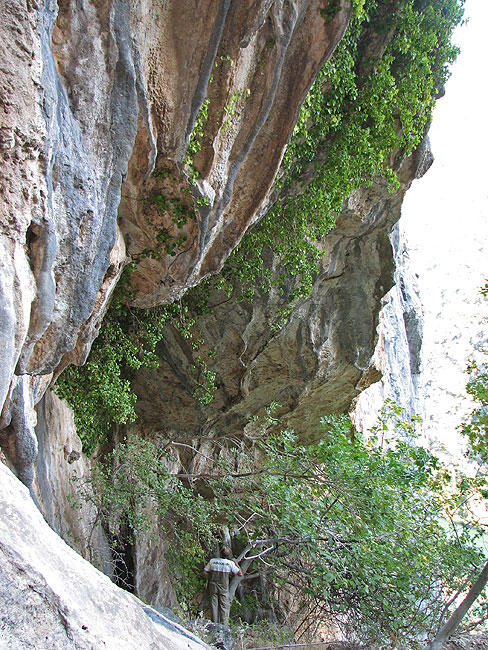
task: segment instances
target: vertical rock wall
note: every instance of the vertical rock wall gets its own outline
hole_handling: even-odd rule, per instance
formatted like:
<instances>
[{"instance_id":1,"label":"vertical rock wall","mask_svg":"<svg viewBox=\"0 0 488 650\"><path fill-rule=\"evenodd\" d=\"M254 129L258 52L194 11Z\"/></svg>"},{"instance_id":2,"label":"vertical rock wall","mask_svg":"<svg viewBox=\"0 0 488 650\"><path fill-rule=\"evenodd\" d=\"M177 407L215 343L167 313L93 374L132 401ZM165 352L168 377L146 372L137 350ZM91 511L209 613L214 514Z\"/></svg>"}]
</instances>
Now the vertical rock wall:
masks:
<instances>
[{"instance_id":1,"label":"vertical rock wall","mask_svg":"<svg viewBox=\"0 0 488 650\"><path fill-rule=\"evenodd\" d=\"M198 354L176 329L168 326L157 350L160 362L158 370L139 370L133 383L138 399L136 406L139 419L134 426L144 432L178 440L239 435L253 418L262 416L272 402L280 404L276 414L283 422L294 428L306 439L312 440L320 434L320 417L332 413L347 412L359 393L388 371L388 360L378 356L372 360L378 340L377 328L384 299L394 284L397 245L390 240L390 233L400 216L403 198L414 177L425 172L425 159L430 156L427 144L411 157L403 161L398 170L401 187L395 194L388 192L386 183L379 179L370 187L359 190L348 199L334 229L322 242L327 253L322 262L310 296L299 302L285 326L278 330L273 329L280 309L287 301L275 291L255 296L252 303L227 301L220 295L212 296L210 303L215 306L197 321L197 329L205 343L204 350L215 350L215 358L207 362L209 368L216 373L217 392L208 407L197 404L193 396L198 380ZM405 348L397 349L397 359L411 370L410 359L415 362L413 305L406 294L399 332L408 327L411 350L405 333ZM290 278L289 293L293 288L294 278Z\"/></svg>"},{"instance_id":2,"label":"vertical rock wall","mask_svg":"<svg viewBox=\"0 0 488 650\"><path fill-rule=\"evenodd\" d=\"M366 431L376 424L379 412L387 398L405 409L405 416L422 416L422 403L419 384L423 327L423 310L417 287L416 278L410 266L408 251L397 226L392 233L392 240L396 261L395 284L385 297L379 319L378 340L374 354L374 364L382 373L381 379L359 395L354 405L353 419L359 430Z\"/></svg>"},{"instance_id":3,"label":"vertical rock wall","mask_svg":"<svg viewBox=\"0 0 488 650\"><path fill-rule=\"evenodd\" d=\"M81 519L67 506L71 474L84 475L89 471L69 416L56 398L44 393L54 377L69 363L84 363L124 265L130 258L139 262L133 281L139 307L173 301L206 275L218 270L250 225L257 221L268 205L273 181L307 90L347 28L351 3L319 0L206 0L197 6L188 0L150 1L1 0L0 51L3 63L0 85L0 167L0 348L3 363L0 372L0 444L10 466L30 489L49 525L107 573L112 573L108 538L89 505L83 506ZM195 407L191 371L195 361L187 343L169 328L158 350L162 364L156 374L139 373L134 383L139 395L139 430L176 440L195 440L239 433L274 400L280 403L280 415L310 440L316 437L321 414L347 409L359 390L380 377L371 363L381 300L393 282L394 262L388 233L399 216L402 197L421 164L416 156L397 164L402 188L392 197L381 180L349 197L335 231L322 243L328 251L310 297L299 304L288 325L278 333L269 327L282 298L273 292L249 305L219 305L201 323L207 345L217 350L219 391L210 407ZM134 584L139 592L161 607L175 598L165 580L164 545L138 538L134 547ZM75 623L66 623L67 586L44 553L40 559L59 588L45 589L48 613L62 622L70 641L88 627L75 606ZM5 527L1 531L0 546L6 557L3 574L15 585L15 599L29 587L20 574L25 557L17 560ZM6 468L2 469L7 498L24 498ZM4 503L5 514L17 517L19 539L29 516ZM102 633L96 630L86 643L75 639L80 647L96 647ZM83 565L73 560L72 580L82 582ZM146 627L128 603L127 616L132 625ZM69 552L55 545L61 568L69 563ZM38 534L48 545L52 539L41 525ZM197 130L205 105L205 135ZM110 589L107 593L107 617L113 613ZM151 626L147 637L156 644ZM194 156L185 155L190 142ZM77 598L87 596L81 586Z\"/></svg>"},{"instance_id":4,"label":"vertical rock wall","mask_svg":"<svg viewBox=\"0 0 488 650\"><path fill-rule=\"evenodd\" d=\"M0 374L0 428L3 445L26 484L31 484L36 448L34 407L53 378L69 363L84 363L128 253L141 262L135 280L139 304L153 305L174 299L209 272L218 268L241 238L247 227L259 217L296 119L300 104L324 61L332 54L348 23L351 3L345 1L331 19L323 18L324 1L300 0L258 3L206 0L195 15L194 3L186 1L155 2L50 0L21 2L2 0L0 105L2 113L0 135L2 154L0 224L0 326L3 365ZM177 255L160 246L160 232L178 231L172 211L155 207L151 196L161 196L169 170L172 176L171 199L191 212L192 218L183 226L184 242ZM204 97L209 100L208 135L194 161L184 157ZM194 184L194 168L202 174ZM147 258L142 252L150 249L154 253Z\"/></svg>"},{"instance_id":5,"label":"vertical rock wall","mask_svg":"<svg viewBox=\"0 0 488 650\"><path fill-rule=\"evenodd\" d=\"M280 0L270 1L206 0L197 4L188 0L110 0L0 0L0 117L0 358L0 439L2 458L28 487L50 526L105 572L111 573L106 533L97 525L96 512L87 505L78 513L69 509L70 475L84 476L90 465L81 455L70 415L46 389L68 363L84 363L123 267L131 257L141 262L134 282L140 305L148 306L173 300L207 274L219 268L250 225L260 218L304 96L324 62L330 57L349 23L350 0ZM119 598L103 580L89 572L27 506L25 492L4 466L2 470L3 519L0 535L2 593L12 614L2 629L11 648L36 640L36 647L180 647L169 633L164 641L131 599ZM163 554L146 540L136 541L136 588L157 604L171 604L171 592L162 579L152 589L148 559L158 564ZM192 160L185 157L204 98L209 101L206 134ZM165 195L192 214L180 230L175 223L173 209L163 209L152 197ZM159 244L162 230L187 237L174 255ZM20 601L29 615L14 616Z\"/></svg>"},{"instance_id":6,"label":"vertical rock wall","mask_svg":"<svg viewBox=\"0 0 488 650\"><path fill-rule=\"evenodd\" d=\"M45 522L33 502L27 490L1 462L0 479L2 487L0 498L0 591L2 599L0 646L15 650L34 648L38 650L95 650L143 649L154 650L208 650L208 646L131 595L118 587L65 544L61 539Z\"/></svg>"}]
</instances>

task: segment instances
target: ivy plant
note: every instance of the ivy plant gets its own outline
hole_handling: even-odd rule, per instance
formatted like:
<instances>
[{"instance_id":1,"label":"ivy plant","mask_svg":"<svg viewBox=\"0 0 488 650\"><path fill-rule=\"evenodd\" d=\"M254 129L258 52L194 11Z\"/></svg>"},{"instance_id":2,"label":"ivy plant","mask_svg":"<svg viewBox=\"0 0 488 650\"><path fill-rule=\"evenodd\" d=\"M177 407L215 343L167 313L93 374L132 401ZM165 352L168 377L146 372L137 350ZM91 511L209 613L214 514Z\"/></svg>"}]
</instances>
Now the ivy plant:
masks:
<instances>
[{"instance_id":1,"label":"ivy plant","mask_svg":"<svg viewBox=\"0 0 488 650\"><path fill-rule=\"evenodd\" d=\"M215 391L216 374L207 366L213 354L206 352L194 318L190 314L185 301L152 309L133 308L128 304L133 295L130 286L130 276L137 266L133 263L125 269L107 314L104 319L99 335L93 344L87 363L81 367L69 365L55 383L54 391L61 397L66 399L73 408L75 425L82 442L84 452L90 455L99 444L106 442L114 425L132 422L136 419L135 405L137 398L131 386L131 380L135 371L141 368L156 369L159 364L155 346L162 339L165 326L170 325L178 330L182 337L188 340L196 355L193 376L194 389L193 396L203 407L210 402Z\"/></svg>"}]
</instances>

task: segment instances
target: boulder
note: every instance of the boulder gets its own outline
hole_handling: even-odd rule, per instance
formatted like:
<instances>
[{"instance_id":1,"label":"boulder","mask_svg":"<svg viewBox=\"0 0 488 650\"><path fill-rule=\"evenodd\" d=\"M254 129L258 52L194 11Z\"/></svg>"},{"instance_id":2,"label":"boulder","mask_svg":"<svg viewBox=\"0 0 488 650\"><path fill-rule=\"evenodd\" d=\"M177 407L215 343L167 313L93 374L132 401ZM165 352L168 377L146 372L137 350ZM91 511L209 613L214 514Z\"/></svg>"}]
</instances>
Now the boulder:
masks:
<instances>
[{"instance_id":1,"label":"boulder","mask_svg":"<svg viewBox=\"0 0 488 650\"><path fill-rule=\"evenodd\" d=\"M2 487L0 498L0 591L2 595L0 646L15 650L34 648L38 650L58 650L70 648L81 650L139 650L143 649L160 650L206 650L208 646L182 627L144 604L135 597L119 588L72 549L49 527L34 504L28 491L4 464L0 463L0 480Z\"/></svg>"}]
</instances>

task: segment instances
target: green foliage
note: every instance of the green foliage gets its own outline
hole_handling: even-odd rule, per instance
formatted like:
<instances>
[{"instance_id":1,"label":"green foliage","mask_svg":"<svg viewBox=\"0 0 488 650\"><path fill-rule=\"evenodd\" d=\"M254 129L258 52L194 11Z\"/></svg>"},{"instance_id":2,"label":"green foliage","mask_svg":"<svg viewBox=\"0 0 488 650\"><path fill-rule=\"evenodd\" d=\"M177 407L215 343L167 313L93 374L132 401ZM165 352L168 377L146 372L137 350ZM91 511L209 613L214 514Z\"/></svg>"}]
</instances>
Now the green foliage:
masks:
<instances>
[{"instance_id":1,"label":"green foliage","mask_svg":"<svg viewBox=\"0 0 488 650\"><path fill-rule=\"evenodd\" d=\"M131 422L136 418L134 407L136 398L130 387L130 377L133 372L141 367L154 368L158 365L157 358L154 352L156 344L161 339L162 329L171 313L168 309L149 311L129 307L123 302L129 293L128 284L135 265L129 265L124 272L98 338L94 342L88 361L83 367L69 366L58 379L55 386L56 393L67 400L73 408L76 428L82 440L84 451L90 454L98 443L104 442L113 424Z\"/></svg>"},{"instance_id":2,"label":"green foliage","mask_svg":"<svg viewBox=\"0 0 488 650\"><path fill-rule=\"evenodd\" d=\"M170 460L168 455L154 444L137 437L131 436L119 443L114 450L94 465L89 476L75 478L76 495L73 500L75 507L83 501L92 503L97 509L100 518L114 539L118 538L123 526L129 530L131 542L135 535L143 533L150 536L160 536L161 529L172 542L172 549L168 557L170 569L175 576L175 587L181 605L185 610L195 601L197 594L202 591L203 581L200 568L207 548L216 535L217 527L212 521L212 505L190 487L186 486L167 470Z\"/></svg>"},{"instance_id":3,"label":"green foliage","mask_svg":"<svg viewBox=\"0 0 488 650\"><path fill-rule=\"evenodd\" d=\"M328 433L324 439L309 447L300 445L294 433L286 431L260 443L261 469L257 471L254 457L241 452L239 471L211 484L224 512L233 512L234 527L241 527L241 544L248 544L248 554L256 555L264 549L262 570L264 574L273 571L273 582L282 595L288 591L301 594L301 607L318 622L335 620L349 636L378 643L389 640L413 649L418 635L434 628L448 596L454 593L481 557L471 541L468 529L447 530L442 518L455 504L448 493L451 477L431 453L402 439L380 446L375 438L364 440L352 430L348 418L324 418L323 423Z\"/></svg>"},{"instance_id":4,"label":"green foliage","mask_svg":"<svg viewBox=\"0 0 488 650\"><path fill-rule=\"evenodd\" d=\"M241 99L245 96L246 98L250 96L250 89L241 88L232 93L227 104L224 106L224 110L225 118L223 122L221 127L221 131L225 133L232 125L234 117L238 109L238 105Z\"/></svg>"},{"instance_id":5,"label":"green foliage","mask_svg":"<svg viewBox=\"0 0 488 650\"><path fill-rule=\"evenodd\" d=\"M355 15L356 19L363 20L364 14L364 10L365 0L353 0L352 4L353 10L353 14Z\"/></svg>"},{"instance_id":6,"label":"green foliage","mask_svg":"<svg viewBox=\"0 0 488 650\"><path fill-rule=\"evenodd\" d=\"M199 353L195 367L195 384L194 397L203 407L210 402L215 391L216 374L207 367L208 356L202 350L203 340L198 337L194 319L190 317L188 307L183 303L176 303L151 310L131 307L125 302L133 297L130 287L130 276L137 266L130 264L125 270L103 323L98 337L93 344L87 363L83 367L69 366L57 380L54 389L59 396L67 400L73 409L76 429L82 441L84 453L91 454L97 445L105 442L114 425L132 422L136 419L135 405L137 398L131 387L131 380L135 371L141 368L156 369L159 364L155 349L163 334L164 327L169 323L186 339L190 341L193 349Z\"/></svg>"},{"instance_id":7,"label":"green foliage","mask_svg":"<svg viewBox=\"0 0 488 650\"><path fill-rule=\"evenodd\" d=\"M453 530L444 523L458 511L464 495L453 490L452 476L429 451L413 444L411 422L403 422L401 410L389 404L381 420L400 423L398 436L384 435L364 439L354 431L347 417L324 417L322 439L310 446L302 446L294 432L284 431L262 438L253 446L229 449L208 475L198 476L198 485L205 498L195 488L190 473L182 472L179 478L168 471L171 459L160 447L140 439L128 438L94 467L91 476L77 482L78 498L93 501L112 535L116 537L123 523L132 534L156 532L162 527L172 546L169 559L182 608L193 611L197 595L202 593L201 569L222 524L234 531L233 549L243 549L241 567L251 573L270 576L269 595L298 597L295 610L319 624L333 621L343 628L349 640L356 638L372 643L395 642L397 647L415 648L419 636L434 629L447 602L480 560L480 552L474 547L471 528L460 523Z\"/></svg>"},{"instance_id":8,"label":"green foliage","mask_svg":"<svg viewBox=\"0 0 488 650\"><path fill-rule=\"evenodd\" d=\"M162 216L166 213L171 216L171 220L176 226L179 231L191 220L195 218L195 208L185 205L182 200L175 198L169 198L159 193L154 193L147 199L146 204L155 207L159 215ZM165 254L174 257L177 253L184 245L187 239L186 235L181 234L176 236L172 234L163 226L156 235L156 245L152 248L144 248L134 262L138 263L141 259L148 258L163 261Z\"/></svg>"},{"instance_id":9,"label":"green foliage","mask_svg":"<svg viewBox=\"0 0 488 650\"><path fill-rule=\"evenodd\" d=\"M479 363L473 360L469 363L467 370L470 376L467 386L467 393L472 396L478 404L472 412L468 421L463 424L461 428L462 432L468 437L471 448L471 454L484 462L488 462L488 362ZM484 350L484 354L488 354L488 350Z\"/></svg>"},{"instance_id":10,"label":"green foliage","mask_svg":"<svg viewBox=\"0 0 488 650\"><path fill-rule=\"evenodd\" d=\"M447 77L447 64L453 61L458 50L450 44L451 31L462 17L462 1L408 0L399 9L395 3L386 8L372 0L354 2L353 19L333 58L324 66L305 101L283 160L281 175L276 187L278 199L265 217L250 230L229 258L216 282L231 288L239 286L243 297L250 300L256 290L266 290L273 285L282 289L290 276L297 279L288 303L310 292L314 275L323 252L317 242L332 228L345 199L358 188L369 185L376 176L383 175L392 190L399 186L391 164L392 152L408 155L421 141L425 127L430 118L436 93ZM264 262L266 249L270 249L281 260L281 271L275 276ZM375 33L380 33L386 46L372 58L368 46ZM335 3L331 3L327 11L335 11ZM290 311L286 306L282 317ZM304 175L312 180L303 181Z\"/></svg>"},{"instance_id":11,"label":"green foliage","mask_svg":"<svg viewBox=\"0 0 488 650\"><path fill-rule=\"evenodd\" d=\"M185 158L185 162L189 175L190 182L194 185L199 175L193 164L193 158L201 149L202 144L201 144L204 137L204 125L208 118L209 99L207 97L203 102L196 117L194 126L191 135Z\"/></svg>"},{"instance_id":12,"label":"green foliage","mask_svg":"<svg viewBox=\"0 0 488 650\"><path fill-rule=\"evenodd\" d=\"M320 9L320 13L323 18L328 22L332 20L335 16L337 12L341 9L341 4L340 0L330 0L327 5L327 9Z\"/></svg>"},{"instance_id":13,"label":"green foliage","mask_svg":"<svg viewBox=\"0 0 488 650\"><path fill-rule=\"evenodd\" d=\"M216 379L216 373L208 368L205 361L200 354L197 358L197 364L194 368L199 370L198 380L193 396L197 402L204 406L210 403L217 388L215 383Z\"/></svg>"},{"instance_id":14,"label":"green foliage","mask_svg":"<svg viewBox=\"0 0 488 650\"><path fill-rule=\"evenodd\" d=\"M485 465L488 461L488 362L473 359L469 362L467 369L469 380L466 387L468 395L469 393L478 404L471 413L469 419L462 424L460 428L463 434L468 437L470 444L470 449L468 454L480 461ZM480 288L480 294L486 298L488 295L488 282ZM478 357L482 355L488 355L488 350L486 347L480 351ZM484 488L485 492L484 497L488 498L488 490L485 484ZM482 473L484 478L486 473L484 470Z\"/></svg>"},{"instance_id":15,"label":"green foliage","mask_svg":"<svg viewBox=\"0 0 488 650\"><path fill-rule=\"evenodd\" d=\"M393 434L395 442L402 441L409 443L416 439L416 426L420 421L419 416L412 416L405 420L404 409L391 399L386 399L382 408L378 415L378 420L369 433L368 440L381 448L393 441L390 438Z\"/></svg>"},{"instance_id":16,"label":"green foliage","mask_svg":"<svg viewBox=\"0 0 488 650\"><path fill-rule=\"evenodd\" d=\"M175 530L175 536L172 544L167 553L167 560L178 602L185 612L195 612L197 596L205 592L206 580L200 568L204 566L208 559L208 551L202 544L201 540L195 535L193 530Z\"/></svg>"},{"instance_id":17,"label":"green foliage","mask_svg":"<svg viewBox=\"0 0 488 650\"><path fill-rule=\"evenodd\" d=\"M201 142L204 136L204 125L208 117L209 100L207 97L203 102L197 115L192 133L190 138L190 142L188 147L187 154L191 156L197 153L201 148Z\"/></svg>"}]
</instances>

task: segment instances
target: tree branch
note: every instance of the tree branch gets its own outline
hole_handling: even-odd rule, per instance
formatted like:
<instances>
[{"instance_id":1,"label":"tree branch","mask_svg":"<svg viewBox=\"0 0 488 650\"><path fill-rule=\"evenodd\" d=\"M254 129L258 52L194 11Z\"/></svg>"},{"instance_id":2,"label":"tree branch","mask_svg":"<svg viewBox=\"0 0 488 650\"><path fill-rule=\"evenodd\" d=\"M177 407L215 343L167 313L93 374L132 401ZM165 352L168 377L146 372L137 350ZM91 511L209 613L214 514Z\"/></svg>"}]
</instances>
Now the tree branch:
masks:
<instances>
[{"instance_id":1,"label":"tree branch","mask_svg":"<svg viewBox=\"0 0 488 650\"><path fill-rule=\"evenodd\" d=\"M484 588L488 581L488 561L487 561L478 577L465 598L437 634L431 645L427 646L424 650L441 650L443 645L455 631L472 605Z\"/></svg>"}]
</instances>

